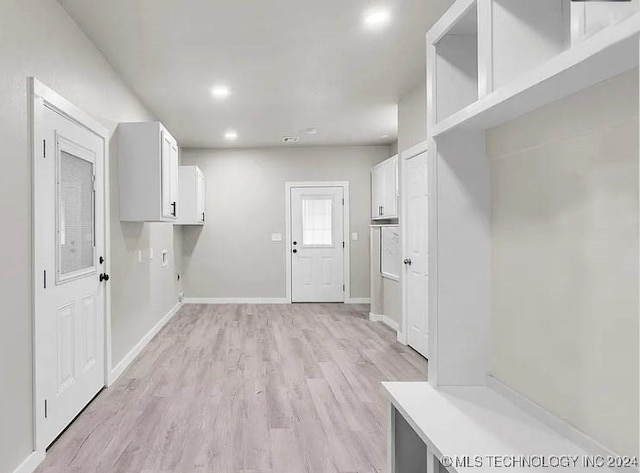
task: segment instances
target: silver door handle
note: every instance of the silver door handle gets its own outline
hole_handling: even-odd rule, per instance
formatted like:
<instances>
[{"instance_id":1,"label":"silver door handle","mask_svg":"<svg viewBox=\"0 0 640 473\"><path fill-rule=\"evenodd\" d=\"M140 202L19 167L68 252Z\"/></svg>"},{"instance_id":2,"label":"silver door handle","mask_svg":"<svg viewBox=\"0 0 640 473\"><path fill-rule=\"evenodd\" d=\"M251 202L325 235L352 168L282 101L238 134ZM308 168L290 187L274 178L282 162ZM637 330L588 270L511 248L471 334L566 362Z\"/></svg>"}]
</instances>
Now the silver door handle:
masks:
<instances>
[{"instance_id":1,"label":"silver door handle","mask_svg":"<svg viewBox=\"0 0 640 473\"><path fill-rule=\"evenodd\" d=\"M403 260L405 261L403 261L405 265L410 265L412 264L412 260L409 258L405 259Z\"/></svg>"}]
</instances>

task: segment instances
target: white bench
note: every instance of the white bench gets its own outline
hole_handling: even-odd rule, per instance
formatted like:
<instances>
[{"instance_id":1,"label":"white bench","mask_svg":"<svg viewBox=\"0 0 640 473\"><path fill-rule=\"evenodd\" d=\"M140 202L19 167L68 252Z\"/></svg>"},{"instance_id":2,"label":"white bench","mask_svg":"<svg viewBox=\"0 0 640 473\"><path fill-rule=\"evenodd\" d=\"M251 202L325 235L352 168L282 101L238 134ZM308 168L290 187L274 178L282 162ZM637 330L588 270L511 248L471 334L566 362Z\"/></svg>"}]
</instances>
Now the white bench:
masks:
<instances>
[{"instance_id":1,"label":"white bench","mask_svg":"<svg viewBox=\"0 0 640 473\"><path fill-rule=\"evenodd\" d=\"M387 382L383 384L389 402L390 420L389 428L388 473L436 473L440 471L463 473L494 472L509 470L521 472L537 471L609 473L615 471L638 471L633 467L613 470L607 467L598 467L585 463L608 461L607 457L593 455L538 420L501 395L487 387L458 387L435 389L426 382Z\"/></svg>"}]
</instances>

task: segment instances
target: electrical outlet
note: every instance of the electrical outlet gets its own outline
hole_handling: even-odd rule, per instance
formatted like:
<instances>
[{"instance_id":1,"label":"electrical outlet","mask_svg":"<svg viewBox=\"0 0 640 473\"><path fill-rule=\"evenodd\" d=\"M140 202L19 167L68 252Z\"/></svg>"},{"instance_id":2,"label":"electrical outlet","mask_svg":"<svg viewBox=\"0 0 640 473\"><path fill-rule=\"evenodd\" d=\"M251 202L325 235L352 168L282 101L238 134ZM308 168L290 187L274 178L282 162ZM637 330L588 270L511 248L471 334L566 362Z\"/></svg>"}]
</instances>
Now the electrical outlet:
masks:
<instances>
[{"instance_id":1,"label":"electrical outlet","mask_svg":"<svg viewBox=\"0 0 640 473\"><path fill-rule=\"evenodd\" d=\"M282 239L282 234L278 233L275 233L271 235L271 241L274 242L282 242L283 238Z\"/></svg>"},{"instance_id":2,"label":"electrical outlet","mask_svg":"<svg viewBox=\"0 0 640 473\"><path fill-rule=\"evenodd\" d=\"M358 239L358 234L357 232L353 232L352 235L352 241L357 241Z\"/></svg>"}]
</instances>

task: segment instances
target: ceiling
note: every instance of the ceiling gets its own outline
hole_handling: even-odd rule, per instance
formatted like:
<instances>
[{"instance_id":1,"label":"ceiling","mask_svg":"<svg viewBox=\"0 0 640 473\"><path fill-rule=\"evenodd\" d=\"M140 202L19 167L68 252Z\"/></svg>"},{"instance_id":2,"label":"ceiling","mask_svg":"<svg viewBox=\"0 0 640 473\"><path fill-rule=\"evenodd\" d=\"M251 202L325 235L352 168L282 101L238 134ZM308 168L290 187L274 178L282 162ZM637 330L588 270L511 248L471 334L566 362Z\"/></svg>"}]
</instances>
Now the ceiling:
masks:
<instances>
[{"instance_id":1,"label":"ceiling","mask_svg":"<svg viewBox=\"0 0 640 473\"><path fill-rule=\"evenodd\" d=\"M397 137L397 104L400 98L424 79L424 34L452 0L223 0L58 0L103 53L130 86L175 136L182 147L249 147L282 145L283 136L300 136L299 145L351 145L392 143ZM389 9L392 17L387 25L376 29L364 27L363 16L372 9ZM232 93L224 100L215 100L210 91L215 84L227 85ZM239 138L231 142L224 138L225 131L236 130ZM305 133L308 128L317 128L317 134Z\"/></svg>"}]
</instances>

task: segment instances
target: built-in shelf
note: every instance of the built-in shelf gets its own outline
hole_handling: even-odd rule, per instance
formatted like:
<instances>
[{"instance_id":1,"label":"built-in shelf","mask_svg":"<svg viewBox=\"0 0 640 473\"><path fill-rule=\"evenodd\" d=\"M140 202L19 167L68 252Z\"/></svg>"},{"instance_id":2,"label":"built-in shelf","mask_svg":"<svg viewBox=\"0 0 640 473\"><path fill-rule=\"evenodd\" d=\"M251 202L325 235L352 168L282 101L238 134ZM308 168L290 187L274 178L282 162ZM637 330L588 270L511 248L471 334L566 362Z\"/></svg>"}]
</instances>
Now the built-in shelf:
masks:
<instances>
[{"instance_id":1,"label":"built-in shelf","mask_svg":"<svg viewBox=\"0 0 640 473\"><path fill-rule=\"evenodd\" d=\"M473 103L442 120L434 124L430 133L433 138L459 129L468 130L478 130L487 129L519 116L638 66L639 59L640 23L640 14L635 14L618 23L599 32L558 54Z\"/></svg>"},{"instance_id":2,"label":"built-in shelf","mask_svg":"<svg viewBox=\"0 0 640 473\"><path fill-rule=\"evenodd\" d=\"M478 100L478 17L477 6L475 2L470 2L467 7L446 32L434 42L436 81L438 85L435 98L437 119L441 120L457 112Z\"/></svg>"},{"instance_id":3,"label":"built-in shelf","mask_svg":"<svg viewBox=\"0 0 640 473\"><path fill-rule=\"evenodd\" d=\"M583 463L595 458L593 454L562 435L514 404L507 398L487 387L479 386L450 387L435 389L426 382L382 382L387 397L394 410L394 415L400 415L440 463L445 462L449 472L468 473L514 470L521 471L553 471L553 467L543 468L534 466L509 468L509 464L497 463L503 461L551 461L559 456L577 458L576 465L558 469L564 471L579 472L586 471L593 472L597 469L585 467ZM406 458L406 448L401 462L414 465L424 460L424 452L417 449L412 453L423 458ZM596 470L606 473L613 473L611 469L604 467ZM452 459L453 465L448 465L448 459Z\"/></svg>"}]
</instances>

